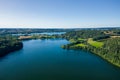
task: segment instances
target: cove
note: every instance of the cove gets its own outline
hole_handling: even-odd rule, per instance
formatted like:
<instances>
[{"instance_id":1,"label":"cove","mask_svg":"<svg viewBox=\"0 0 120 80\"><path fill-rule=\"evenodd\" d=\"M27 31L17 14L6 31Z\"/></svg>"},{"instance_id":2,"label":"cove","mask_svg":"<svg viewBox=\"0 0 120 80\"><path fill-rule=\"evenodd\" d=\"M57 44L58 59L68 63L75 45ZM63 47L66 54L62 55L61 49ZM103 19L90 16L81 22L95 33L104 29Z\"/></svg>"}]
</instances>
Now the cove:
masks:
<instances>
[{"instance_id":1,"label":"cove","mask_svg":"<svg viewBox=\"0 0 120 80\"><path fill-rule=\"evenodd\" d=\"M0 80L120 80L120 69L116 67L97 56L89 52L80 50L66 50L61 48L62 45L70 43L67 40L63 39L47 39L45 40L33 40L23 41L23 45L24 45L23 49L20 50L12 53L2 58L0 58Z\"/></svg>"}]
</instances>

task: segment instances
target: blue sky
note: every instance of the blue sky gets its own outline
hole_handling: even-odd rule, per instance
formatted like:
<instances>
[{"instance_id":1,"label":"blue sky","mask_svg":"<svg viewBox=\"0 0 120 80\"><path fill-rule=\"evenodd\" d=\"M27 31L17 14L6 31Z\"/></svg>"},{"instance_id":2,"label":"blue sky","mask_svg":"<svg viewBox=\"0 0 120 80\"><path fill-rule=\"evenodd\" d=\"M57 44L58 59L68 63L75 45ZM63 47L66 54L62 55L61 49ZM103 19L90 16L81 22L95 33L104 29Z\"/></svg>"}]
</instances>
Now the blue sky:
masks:
<instances>
[{"instance_id":1,"label":"blue sky","mask_svg":"<svg viewBox=\"0 0 120 80\"><path fill-rule=\"evenodd\" d=\"M79 28L96 27L119 27L120 25L120 0L0 0L0 28Z\"/></svg>"}]
</instances>

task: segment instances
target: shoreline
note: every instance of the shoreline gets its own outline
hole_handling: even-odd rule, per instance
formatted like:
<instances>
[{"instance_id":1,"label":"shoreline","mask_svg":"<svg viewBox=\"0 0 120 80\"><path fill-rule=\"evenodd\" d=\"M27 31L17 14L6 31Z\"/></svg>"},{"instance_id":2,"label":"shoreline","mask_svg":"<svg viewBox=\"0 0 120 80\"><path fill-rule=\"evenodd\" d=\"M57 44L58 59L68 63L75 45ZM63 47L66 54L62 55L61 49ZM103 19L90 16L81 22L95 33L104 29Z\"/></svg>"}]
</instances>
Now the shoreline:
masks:
<instances>
[{"instance_id":1,"label":"shoreline","mask_svg":"<svg viewBox=\"0 0 120 80\"><path fill-rule=\"evenodd\" d=\"M91 52L91 53L96 55L102 59L116 67L120 68L120 65L117 64L112 62L106 58L100 55L93 52Z\"/></svg>"},{"instance_id":2,"label":"shoreline","mask_svg":"<svg viewBox=\"0 0 120 80\"><path fill-rule=\"evenodd\" d=\"M17 43L12 46L8 46L4 48L1 48L0 51L0 57L4 57L5 56L12 52L17 51L23 48L23 43L21 42L19 42Z\"/></svg>"},{"instance_id":3,"label":"shoreline","mask_svg":"<svg viewBox=\"0 0 120 80\"><path fill-rule=\"evenodd\" d=\"M120 68L120 65L117 64L112 62L112 61L99 54L98 54L93 51L91 51L82 47L79 47L79 49L71 48L67 48L70 50L81 50L90 52L90 53L95 55L99 57L109 63L116 67ZM61 48L66 49L68 49L64 47L64 45L62 45Z\"/></svg>"}]
</instances>

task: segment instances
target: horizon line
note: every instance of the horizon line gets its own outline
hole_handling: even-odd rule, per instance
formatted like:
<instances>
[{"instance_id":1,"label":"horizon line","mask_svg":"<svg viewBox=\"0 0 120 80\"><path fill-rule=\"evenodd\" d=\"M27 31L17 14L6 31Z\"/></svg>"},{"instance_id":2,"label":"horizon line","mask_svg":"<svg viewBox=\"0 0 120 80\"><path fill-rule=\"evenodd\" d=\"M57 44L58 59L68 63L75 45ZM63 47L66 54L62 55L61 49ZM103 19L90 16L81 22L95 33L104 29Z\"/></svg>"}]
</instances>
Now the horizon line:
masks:
<instances>
[{"instance_id":1,"label":"horizon line","mask_svg":"<svg viewBox=\"0 0 120 80\"><path fill-rule=\"evenodd\" d=\"M56 28L58 27L54 28L50 27L46 28L44 28L34 27L35 28L27 27L29 28L25 27L27 28L22 27L16 28L18 27L14 28L16 27L10 27L12 28L8 27L4 28L6 27L2 28L0 26L0 29L85 29L90 28L88 29L92 28L96 29L95 28L97 29L98 28L120 28L120 26L115 26L117 27L113 26L115 27L110 26L112 27L83 27L79 28L81 27L69 28Z\"/></svg>"}]
</instances>

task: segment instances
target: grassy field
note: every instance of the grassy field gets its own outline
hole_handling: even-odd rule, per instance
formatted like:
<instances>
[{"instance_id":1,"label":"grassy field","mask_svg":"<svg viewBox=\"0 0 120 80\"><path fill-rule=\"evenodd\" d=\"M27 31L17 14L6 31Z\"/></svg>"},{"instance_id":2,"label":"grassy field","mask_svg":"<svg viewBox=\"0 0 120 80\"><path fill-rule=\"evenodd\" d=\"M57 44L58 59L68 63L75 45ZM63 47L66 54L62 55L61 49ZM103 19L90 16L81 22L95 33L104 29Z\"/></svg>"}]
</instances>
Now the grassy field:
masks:
<instances>
[{"instance_id":1,"label":"grassy field","mask_svg":"<svg viewBox=\"0 0 120 80\"><path fill-rule=\"evenodd\" d=\"M84 41L88 39L86 39L78 38L77 40L73 39L68 40L72 43L75 43L77 41Z\"/></svg>"},{"instance_id":2,"label":"grassy field","mask_svg":"<svg viewBox=\"0 0 120 80\"><path fill-rule=\"evenodd\" d=\"M77 42L73 39L68 40L72 43L73 43Z\"/></svg>"},{"instance_id":3,"label":"grassy field","mask_svg":"<svg viewBox=\"0 0 120 80\"><path fill-rule=\"evenodd\" d=\"M91 45L97 48L101 48L104 44L103 42L93 41L92 37L91 39L90 37L87 42Z\"/></svg>"},{"instance_id":4,"label":"grassy field","mask_svg":"<svg viewBox=\"0 0 120 80\"><path fill-rule=\"evenodd\" d=\"M86 45L81 43L79 44L74 45L77 47L85 47Z\"/></svg>"},{"instance_id":5,"label":"grassy field","mask_svg":"<svg viewBox=\"0 0 120 80\"><path fill-rule=\"evenodd\" d=\"M88 39L86 39L78 38L79 41L84 41Z\"/></svg>"}]
</instances>

